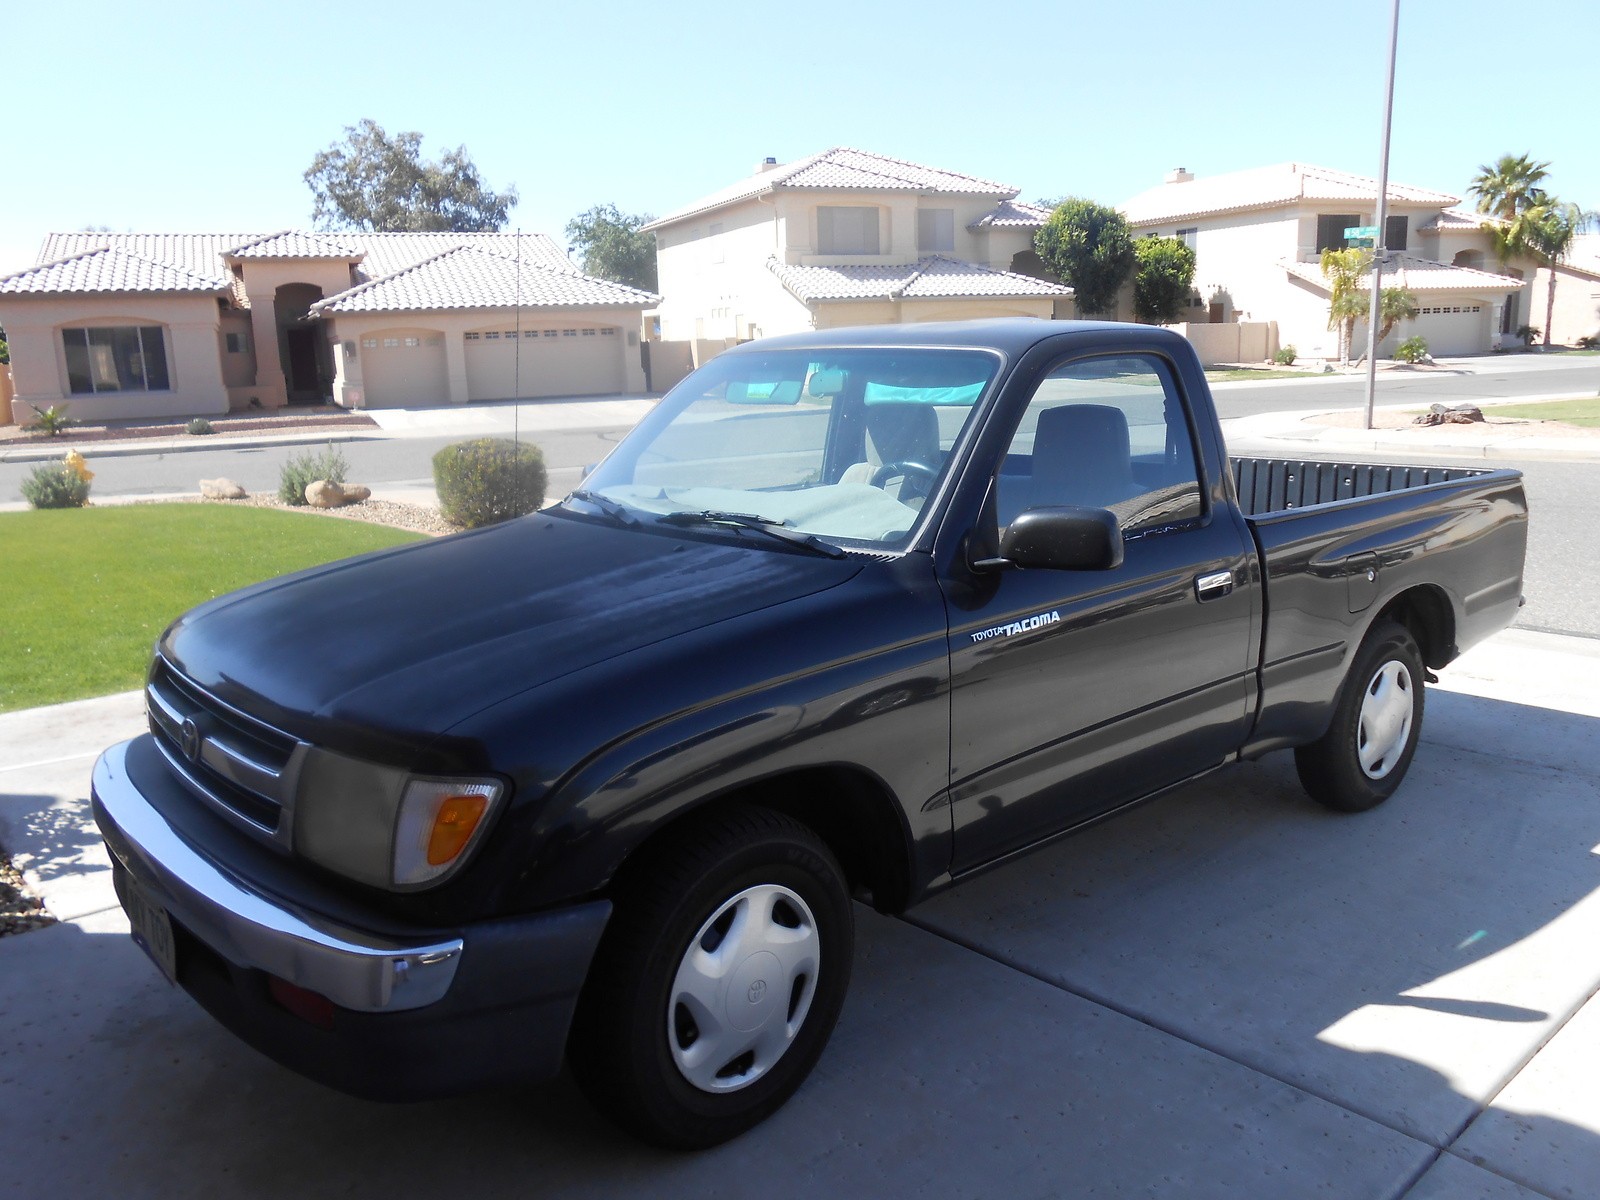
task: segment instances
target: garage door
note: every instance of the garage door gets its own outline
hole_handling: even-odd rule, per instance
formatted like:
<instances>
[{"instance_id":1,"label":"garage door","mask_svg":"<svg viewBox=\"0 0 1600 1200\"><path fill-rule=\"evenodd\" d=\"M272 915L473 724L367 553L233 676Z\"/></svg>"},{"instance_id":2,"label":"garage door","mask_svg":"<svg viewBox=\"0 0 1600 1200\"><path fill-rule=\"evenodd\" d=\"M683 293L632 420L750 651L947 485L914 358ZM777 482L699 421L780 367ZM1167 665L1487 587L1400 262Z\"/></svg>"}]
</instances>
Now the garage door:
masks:
<instances>
[{"instance_id":1,"label":"garage door","mask_svg":"<svg viewBox=\"0 0 1600 1200\"><path fill-rule=\"evenodd\" d=\"M1447 304L1434 297L1419 296L1417 317L1402 324L1396 332L1397 339L1420 335L1426 340L1429 352L1435 357L1486 353L1490 348L1489 326L1493 306L1481 300L1452 301Z\"/></svg>"},{"instance_id":2,"label":"garage door","mask_svg":"<svg viewBox=\"0 0 1600 1200\"><path fill-rule=\"evenodd\" d=\"M469 400L479 400L614 393L623 390L625 339L616 327L576 324L547 328L517 330L483 330L465 333L465 352Z\"/></svg>"},{"instance_id":3,"label":"garage door","mask_svg":"<svg viewBox=\"0 0 1600 1200\"><path fill-rule=\"evenodd\" d=\"M402 408L435 406L448 402L448 383L444 335L437 331L417 329L396 329L361 336L360 351L365 407Z\"/></svg>"}]
</instances>

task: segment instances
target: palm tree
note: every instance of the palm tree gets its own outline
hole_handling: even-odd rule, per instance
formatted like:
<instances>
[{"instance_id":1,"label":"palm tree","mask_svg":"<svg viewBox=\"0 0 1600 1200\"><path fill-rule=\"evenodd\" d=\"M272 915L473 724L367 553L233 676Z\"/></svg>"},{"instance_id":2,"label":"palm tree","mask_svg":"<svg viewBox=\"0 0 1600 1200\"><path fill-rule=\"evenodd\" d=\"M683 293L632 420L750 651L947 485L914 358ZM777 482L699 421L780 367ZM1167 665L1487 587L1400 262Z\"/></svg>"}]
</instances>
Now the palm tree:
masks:
<instances>
[{"instance_id":1,"label":"palm tree","mask_svg":"<svg viewBox=\"0 0 1600 1200\"><path fill-rule=\"evenodd\" d=\"M1583 211L1577 204L1560 202L1555 196L1544 196L1540 202L1526 210L1513 220L1508 241L1513 241L1548 271L1546 320L1543 332L1543 343L1546 348L1551 344L1551 330L1556 287L1556 268L1570 253L1578 235L1587 229L1600 224L1600 213Z\"/></svg>"},{"instance_id":2,"label":"palm tree","mask_svg":"<svg viewBox=\"0 0 1600 1200\"><path fill-rule=\"evenodd\" d=\"M1377 340L1381 344L1401 321L1414 319L1418 313L1418 305L1416 296L1405 288L1399 287L1384 288L1380 295L1380 329Z\"/></svg>"},{"instance_id":3,"label":"palm tree","mask_svg":"<svg viewBox=\"0 0 1600 1200\"><path fill-rule=\"evenodd\" d=\"M1329 283L1330 303L1329 329L1338 329L1340 364L1348 364L1350 343L1356 321L1367 312L1362 285L1371 262L1371 252L1357 247L1343 250L1326 250L1321 254L1320 265L1322 273Z\"/></svg>"},{"instance_id":4,"label":"palm tree","mask_svg":"<svg viewBox=\"0 0 1600 1200\"><path fill-rule=\"evenodd\" d=\"M1484 164L1469 186L1469 193L1477 198L1477 211L1510 220L1547 198L1540 185L1548 175L1549 162L1536 163L1526 154L1515 156L1505 154L1493 164Z\"/></svg>"}]
</instances>

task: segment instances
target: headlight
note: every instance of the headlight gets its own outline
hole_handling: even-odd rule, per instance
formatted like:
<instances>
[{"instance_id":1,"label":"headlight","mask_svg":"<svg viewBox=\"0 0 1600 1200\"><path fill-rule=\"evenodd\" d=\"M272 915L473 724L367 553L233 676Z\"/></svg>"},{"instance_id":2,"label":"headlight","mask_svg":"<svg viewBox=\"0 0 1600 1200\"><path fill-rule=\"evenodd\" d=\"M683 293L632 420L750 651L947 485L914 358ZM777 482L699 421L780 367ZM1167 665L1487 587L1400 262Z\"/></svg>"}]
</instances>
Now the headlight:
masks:
<instances>
[{"instance_id":1,"label":"headlight","mask_svg":"<svg viewBox=\"0 0 1600 1200\"><path fill-rule=\"evenodd\" d=\"M295 849L309 859L357 881L387 888L412 888L438 882L462 864L481 837L502 794L502 785L493 779L425 777L315 748L307 755L301 774L294 818Z\"/></svg>"}]
</instances>

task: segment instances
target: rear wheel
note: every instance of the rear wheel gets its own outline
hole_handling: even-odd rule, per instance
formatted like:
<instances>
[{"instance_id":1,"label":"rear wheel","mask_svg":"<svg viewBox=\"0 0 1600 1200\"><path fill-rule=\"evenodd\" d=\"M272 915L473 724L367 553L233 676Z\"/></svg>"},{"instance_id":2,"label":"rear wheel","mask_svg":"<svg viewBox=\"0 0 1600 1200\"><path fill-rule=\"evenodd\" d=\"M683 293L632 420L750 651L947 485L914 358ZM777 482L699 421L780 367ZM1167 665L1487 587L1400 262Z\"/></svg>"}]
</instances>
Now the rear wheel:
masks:
<instances>
[{"instance_id":1,"label":"rear wheel","mask_svg":"<svg viewBox=\"0 0 1600 1200\"><path fill-rule=\"evenodd\" d=\"M1341 690L1331 726L1320 740L1296 749L1296 764L1301 784L1314 799L1330 808L1347 812L1366 811L1385 801L1398 788L1411 763L1419 736L1424 710L1423 668L1417 643L1405 626L1385 620L1376 623L1365 638Z\"/></svg>"},{"instance_id":2,"label":"rear wheel","mask_svg":"<svg viewBox=\"0 0 1600 1200\"><path fill-rule=\"evenodd\" d=\"M853 918L842 872L825 844L807 827L771 810L742 806L681 832L619 891L612 923L596 956L574 1025L570 1051L580 1085L596 1106L633 1134L658 1145L687 1149L709 1147L735 1136L774 1113L802 1083L825 1047L842 1007L853 955Z\"/></svg>"}]
</instances>

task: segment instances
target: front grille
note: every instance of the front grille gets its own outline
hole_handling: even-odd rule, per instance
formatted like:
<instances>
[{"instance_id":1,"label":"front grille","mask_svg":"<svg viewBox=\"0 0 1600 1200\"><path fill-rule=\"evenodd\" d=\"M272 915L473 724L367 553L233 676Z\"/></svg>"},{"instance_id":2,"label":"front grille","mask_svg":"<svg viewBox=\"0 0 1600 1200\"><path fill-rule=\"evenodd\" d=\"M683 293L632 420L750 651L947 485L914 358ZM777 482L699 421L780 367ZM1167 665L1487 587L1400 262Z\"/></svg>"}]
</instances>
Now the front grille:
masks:
<instances>
[{"instance_id":1,"label":"front grille","mask_svg":"<svg viewBox=\"0 0 1600 1200\"><path fill-rule=\"evenodd\" d=\"M196 795L216 811L259 836L287 844L296 779L307 745L221 702L158 658L153 666L146 689L146 707L151 731L172 768Z\"/></svg>"}]
</instances>

